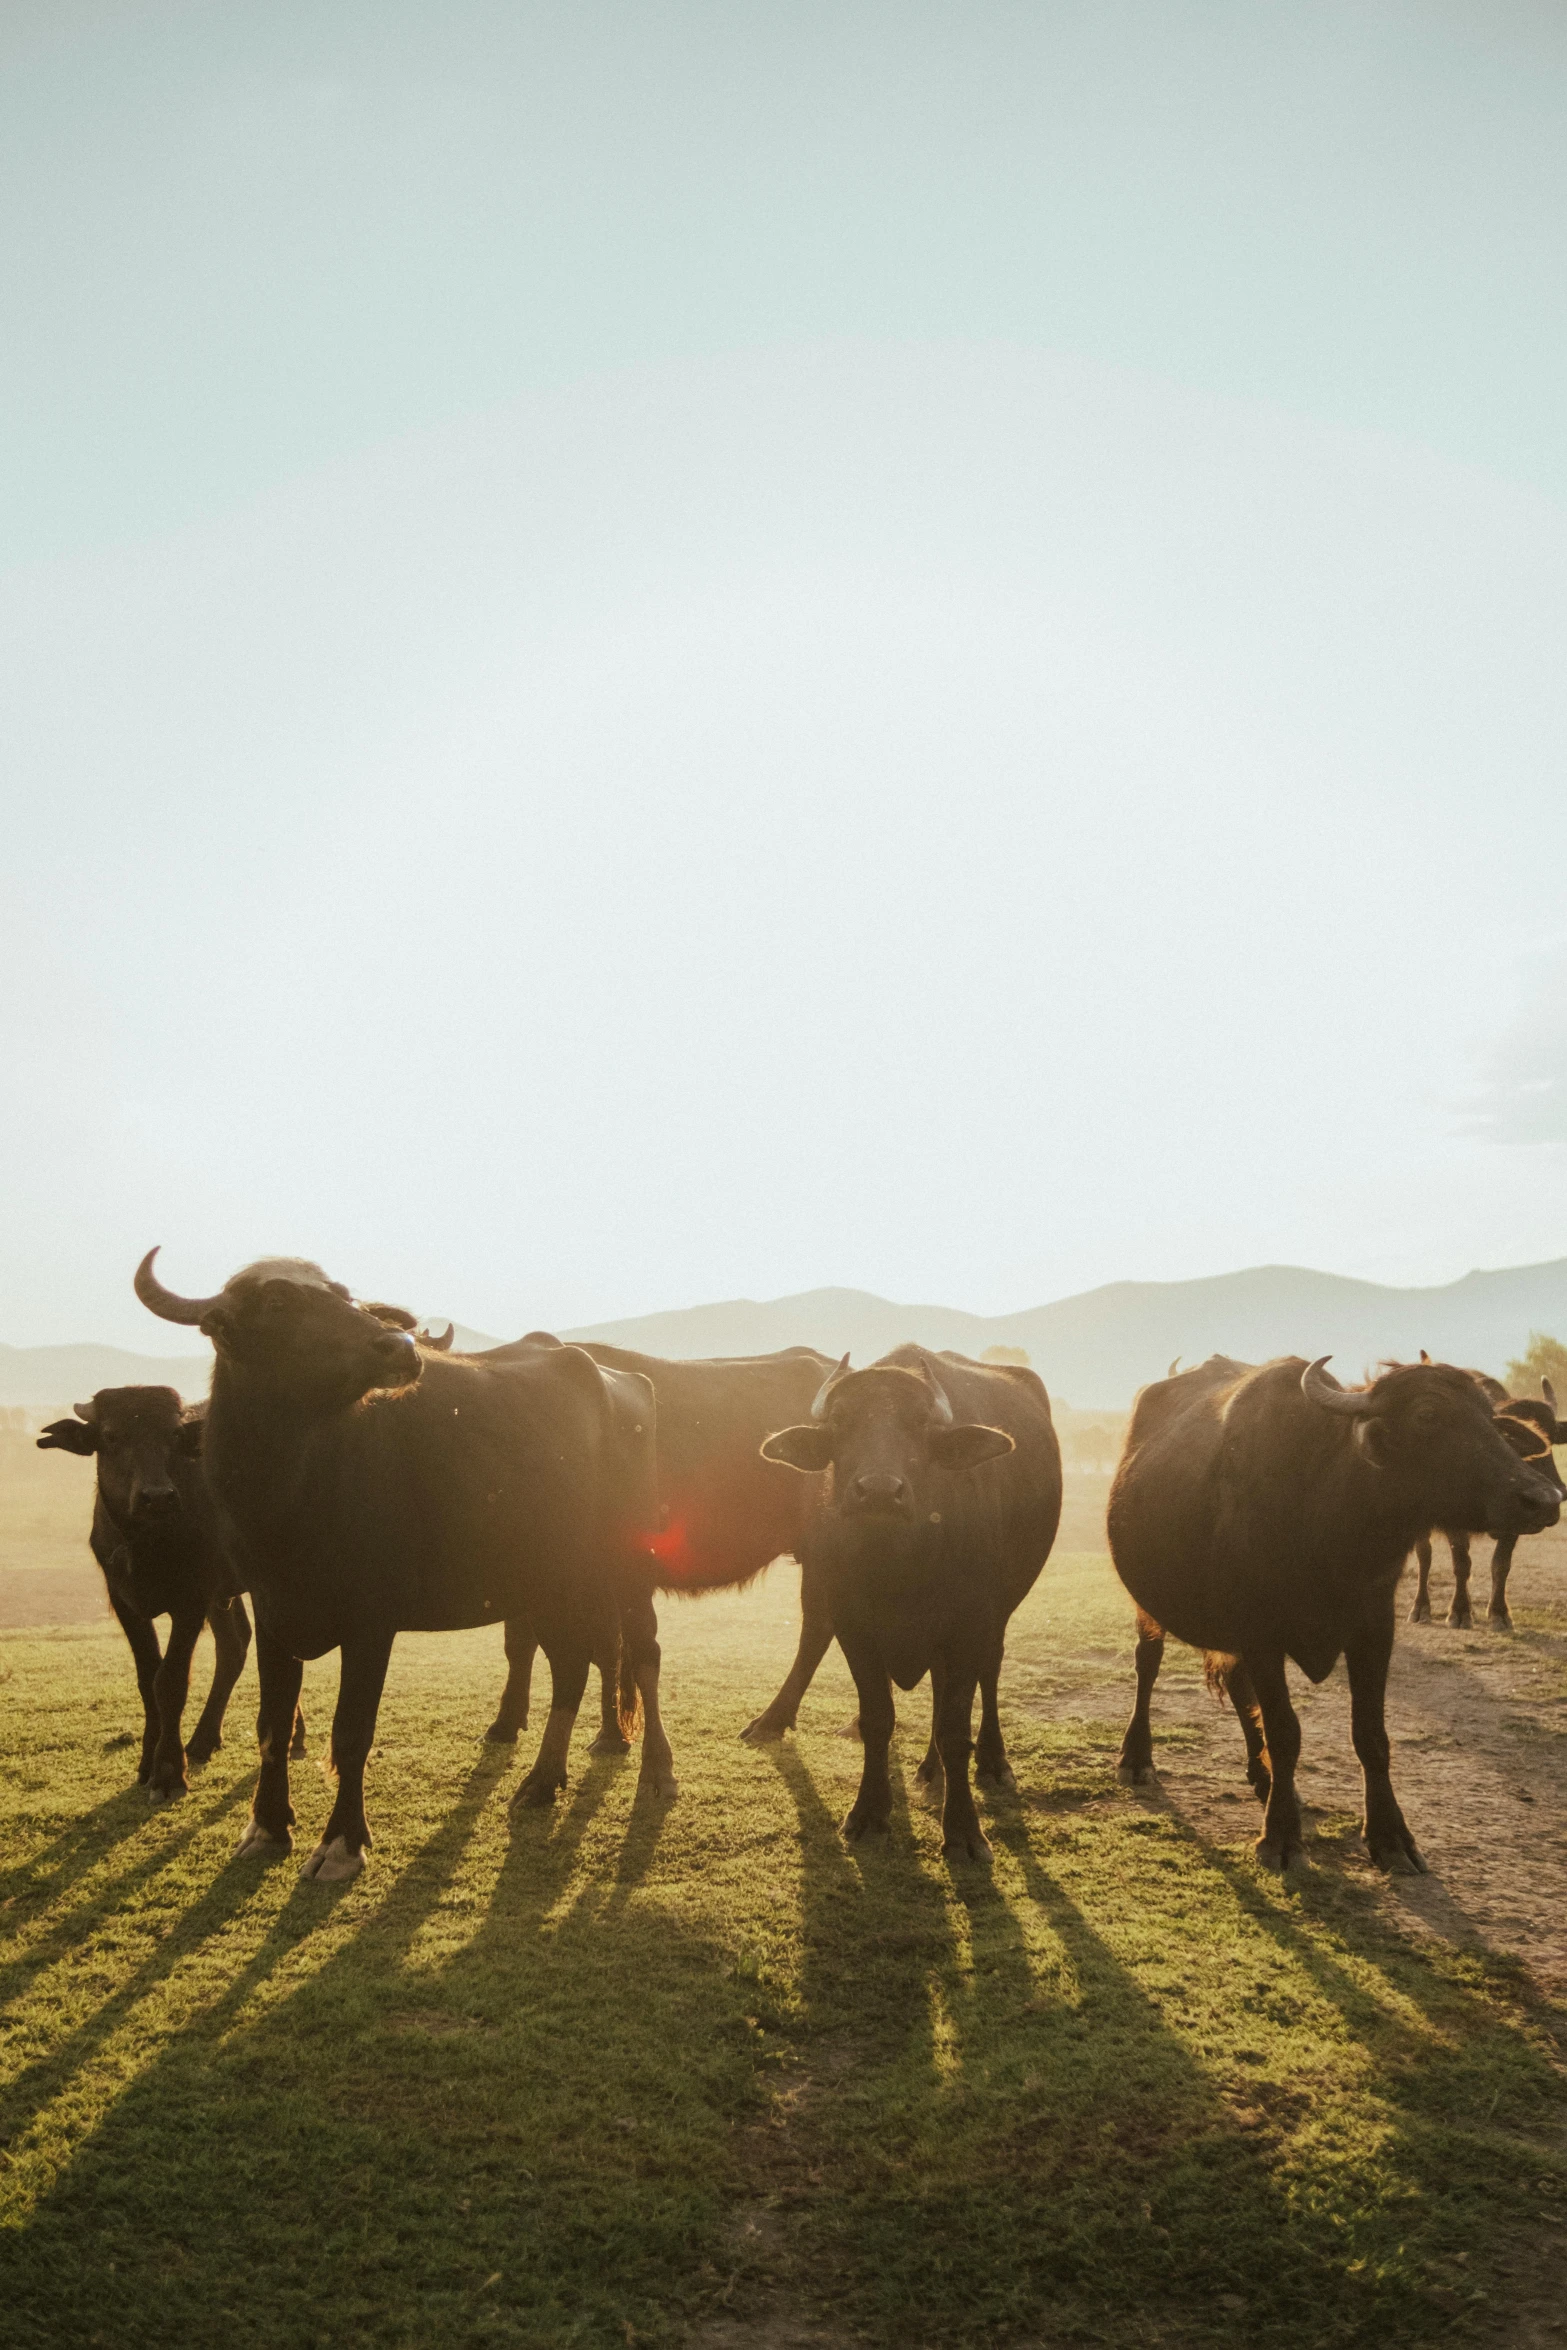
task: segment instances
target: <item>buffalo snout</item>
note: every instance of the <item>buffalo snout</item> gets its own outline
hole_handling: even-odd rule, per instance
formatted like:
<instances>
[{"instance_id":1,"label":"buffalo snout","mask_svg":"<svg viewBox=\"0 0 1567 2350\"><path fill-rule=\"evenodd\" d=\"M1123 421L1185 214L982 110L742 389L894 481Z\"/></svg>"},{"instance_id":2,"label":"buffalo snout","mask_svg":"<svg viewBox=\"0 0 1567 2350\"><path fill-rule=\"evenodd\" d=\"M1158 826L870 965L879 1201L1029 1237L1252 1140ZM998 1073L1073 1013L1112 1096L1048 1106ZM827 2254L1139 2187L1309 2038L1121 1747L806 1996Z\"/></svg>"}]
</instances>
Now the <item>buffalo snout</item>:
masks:
<instances>
[{"instance_id":1,"label":"buffalo snout","mask_svg":"<svg viewBox=\"0 0 1567 2350\"><path fill-rule=\"evenodd\" d=\"M178 1508L178 1495L172 1483L166 1478L146 1479L139 1482L132 1498L132 1514L135 1519L152 1522L169 1517Z\"/></svg>"},{"instance_id":2,"label":"buffalo snout","mask_svg":"<svg viewBox=\"0 0 1567 2350\"><path fill-rule=\"evenodd\" d=\"M415 1339L406 1332L388 1330L378 1337L372 1348L373 1357L384 1384L390 1386L410 1384L420 1376L422 1367Z\"/></svg>"},{"instance_id":3,"label":"buffalo snout","mask_svg":"<svg viewBox=\"0 0 1567 2350\"><path fill-rule=\"evenodd\" d=\"M1499 1538L1509 1535L1535 1535L1555 1526L1560 1518L1560 1494L1554 1485L1541 1476L1531 1475L1518 1481L1496 1513L1498 1523L1486 1530Z\"/></svg>"},{"instance_id":4,"label":"buffalo snout","mask_svg":"<svg viewBox=\"0 0 1567 2350\"><path fill-rule=\"evenodd\" d=\"M906 1517L911 1514L912 1502L908 1483L902 1476L890 1471L865 1471L849 1479L840 1504L846 1514Z\"/></svg>"}]
</instances>

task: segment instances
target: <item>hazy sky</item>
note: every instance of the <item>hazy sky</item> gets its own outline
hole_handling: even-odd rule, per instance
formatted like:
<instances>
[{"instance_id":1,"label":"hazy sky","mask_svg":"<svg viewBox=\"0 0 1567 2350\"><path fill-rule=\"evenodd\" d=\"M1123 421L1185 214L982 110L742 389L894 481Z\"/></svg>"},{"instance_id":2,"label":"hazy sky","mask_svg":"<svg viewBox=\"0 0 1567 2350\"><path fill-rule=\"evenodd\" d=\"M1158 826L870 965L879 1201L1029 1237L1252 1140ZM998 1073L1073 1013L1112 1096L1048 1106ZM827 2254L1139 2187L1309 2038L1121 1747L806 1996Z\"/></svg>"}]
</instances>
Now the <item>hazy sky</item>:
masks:
<instances>
[{"instance_id":1,"label":"hazy sky","mask_svg":"<svg viewBox=\"0 0 1567 2350\"><path fill-rule=\"evenodd\" d=\"M0 603L1 1340L157 1339L128 1275L153 1240L175 1284L205 1289L260 1252L311 1253L358 1288L502 1330L836 1282L999 1311L1121 1276L1172 1278L1278 1258L1403 1281L1567 1253L1567 919L1560 880L1567 708L1567 15L1556 5L893 5L144 7L11 4L0 19L0 461L5 507Z\"/></svg>"}]
</instances>

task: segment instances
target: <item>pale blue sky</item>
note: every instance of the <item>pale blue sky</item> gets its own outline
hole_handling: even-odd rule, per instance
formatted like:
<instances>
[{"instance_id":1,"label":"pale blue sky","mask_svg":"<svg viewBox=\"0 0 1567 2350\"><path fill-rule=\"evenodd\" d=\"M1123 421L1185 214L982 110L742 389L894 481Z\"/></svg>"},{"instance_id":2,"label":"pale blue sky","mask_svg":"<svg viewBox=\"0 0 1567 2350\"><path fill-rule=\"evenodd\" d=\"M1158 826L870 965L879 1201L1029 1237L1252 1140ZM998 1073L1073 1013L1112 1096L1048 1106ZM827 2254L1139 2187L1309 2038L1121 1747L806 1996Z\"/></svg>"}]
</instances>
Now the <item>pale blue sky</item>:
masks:
<instances>
[{"instance_id":1,"label":"pale blue sky","mask_svg":"<svg viewBox=\"0 0 1567 2350\"><path fill-rule=\"evenodd\" d=\"M1567 693L1567 24L1555 7L296 7L12 7L1 29L5 787L0 1007L12 1144L0 1183L0 1339L152 1338L127 1276L154 1239L172 1281L205 1288L264 1250L317 1254L354 1285L501 1330L834 1281L1001 1310L1119 1276L1174 1277L1282 1257L1403 1281L1567 1252L1567 928L1557 871Z\"/></svg>"}]
</instances>

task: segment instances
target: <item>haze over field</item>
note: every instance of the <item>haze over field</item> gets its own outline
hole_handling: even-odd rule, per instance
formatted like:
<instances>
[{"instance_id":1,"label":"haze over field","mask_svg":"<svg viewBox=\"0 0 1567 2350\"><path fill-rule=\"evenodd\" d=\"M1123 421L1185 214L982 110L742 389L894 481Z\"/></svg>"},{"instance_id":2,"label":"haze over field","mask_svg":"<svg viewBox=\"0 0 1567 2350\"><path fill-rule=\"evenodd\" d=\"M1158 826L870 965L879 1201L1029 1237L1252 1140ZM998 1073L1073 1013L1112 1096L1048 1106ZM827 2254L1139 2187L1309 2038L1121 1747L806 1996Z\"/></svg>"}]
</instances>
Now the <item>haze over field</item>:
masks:
<instances>
[{"instance_id":1,"label":"haze over field","mask_svg":"<svg viewBox=\"0 0 1567 2350\"><path fill-rule=\"evenodd\" d=\"M362 1294L454 1302L484 1328L583 1327L705 1300L850 1289L1003 1315L1100 1286L1299 1262L1402 1287L1561 1258L1567 1146L1567 941L1559 877L1567 642L1567 19L1528 6L875 8L89 7L66 0L1 27L9 496L0 615L6 802L0 894L0 1337L163 1346L128 1286L145 1247L191 1292L273 1249L315 1255Z\"/></svg>"}]
</instances>

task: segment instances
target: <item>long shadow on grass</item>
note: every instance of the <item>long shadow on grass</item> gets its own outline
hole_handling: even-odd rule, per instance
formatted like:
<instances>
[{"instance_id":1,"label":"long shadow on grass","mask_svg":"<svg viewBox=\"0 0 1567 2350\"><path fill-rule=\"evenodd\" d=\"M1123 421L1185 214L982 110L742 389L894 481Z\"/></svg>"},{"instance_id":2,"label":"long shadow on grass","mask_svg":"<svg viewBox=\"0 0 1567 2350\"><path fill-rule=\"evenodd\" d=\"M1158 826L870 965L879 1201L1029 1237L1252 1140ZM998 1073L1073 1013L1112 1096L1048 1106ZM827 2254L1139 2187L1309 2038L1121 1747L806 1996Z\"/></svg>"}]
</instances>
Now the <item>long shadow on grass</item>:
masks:
<instances>
[{"instance_id":1,"label":"long shadow on grass","mask_svg":"<svg viewBox=\"0 0 1567 2350\"><path fill-rule=\"evenodd\" d=\"M500 2342L623 2344L629 2328L660 2327L721 2230L729 2118L749 2089L750 2064L724 1954L658 1905L579 1901L562 1911L589 1829L624 1766L591 1765L559 1815L519 1815L492 1878L490 1848L469 1881L483 1886L481 1922L436 1963L406 1963L419 1932L464 1862L502 1764L485 1756L358 1932L253 2019L254 1994L294 1946L333 1912L333 1895L301 1885L225 1994L134 2083L39 2211L31 2229L22 2305L54 2341L88 2341L116 2262L116 2302L140 2311L117 2338L127 2350L191 2330L256 2350L332 2339L395 2346L491 2339L480 2294L502 2303ZM655 1814L641 1831L642 1869L662 1821ZM337 1904L363 1899L364 1884L342 1889Z\"/></svg>"},{"instance_id":2,"label":"long shadow on grass","mask_svg":"<svg viewBox=\"0 0 1567 2350\"><path fill-rule=\"evenodd\" d=\"M62 1916L50 1918L47 1927L31 1941L25 1941L0 1968L0 2006L22 1995L39 1972L76 1952L97 1924L123 1905L129 1895L148 1885L180 1859L190 1846L226 1812L234 1810L248 1792L248 1782L236 1782L203 1805L193 1796L184 1799L176 1815L149 1813L144 1797L140 1797L140 1816L92 1856L83 1857L71 1873L70 1883L78 1886L90 1872L94 1861L114 1852L139 1825L147 1836L147 1848L132 1857L130 1865L99 1880ZM24 1918L13 1922L25 1928Z\"/></svg>"}]
</instances>

